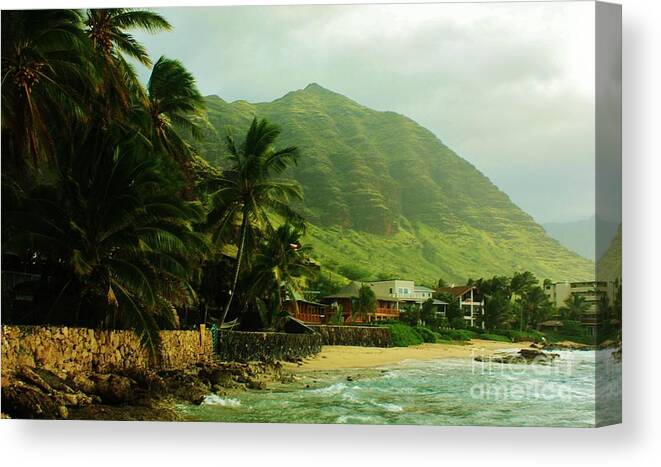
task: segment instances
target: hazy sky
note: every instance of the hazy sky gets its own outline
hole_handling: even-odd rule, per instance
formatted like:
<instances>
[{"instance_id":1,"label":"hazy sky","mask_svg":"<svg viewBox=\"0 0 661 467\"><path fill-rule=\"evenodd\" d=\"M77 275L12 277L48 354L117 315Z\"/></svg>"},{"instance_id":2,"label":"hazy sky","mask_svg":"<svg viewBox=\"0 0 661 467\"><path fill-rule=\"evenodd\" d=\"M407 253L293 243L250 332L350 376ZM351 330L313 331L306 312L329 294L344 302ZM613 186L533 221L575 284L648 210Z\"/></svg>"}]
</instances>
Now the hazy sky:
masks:
<instances>
[{"instance_id":1,"label":"hazy sky","mask_svg":"<svg viewBox=\"0 0 661 467\"><path fill-rule=\"evenodd\" d=\"M482 171L516 203L540 222L576 220L594 215L594 48L593 3L558 3L318 6L173 8L160 10L174 26L173 32L138 36L154 58L163 55L180 59L195 76L203 94L216 94L227 100L269 101L314 82L378 110L391 110L407 115L434 132L443 142Z\"/></svg>"}]
</instances>

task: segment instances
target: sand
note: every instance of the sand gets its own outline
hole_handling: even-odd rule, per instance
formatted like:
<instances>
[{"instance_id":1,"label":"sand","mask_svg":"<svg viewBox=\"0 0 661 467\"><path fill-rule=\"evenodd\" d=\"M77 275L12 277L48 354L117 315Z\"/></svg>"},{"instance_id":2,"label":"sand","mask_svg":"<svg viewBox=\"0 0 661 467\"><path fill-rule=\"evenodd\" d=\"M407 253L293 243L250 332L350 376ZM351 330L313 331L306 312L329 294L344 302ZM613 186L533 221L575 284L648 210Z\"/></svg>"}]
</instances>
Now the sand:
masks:
<instances>
[{"instance_id":1,"label":"sand","mask_svg":"<svg viewBox=\"0 0 661 467\"><path fill-rule=\"evenodd\" d=\"M397 364L409 360L426 361L445 358L471 358L478 355L490 355L499 350L526 348L530 346L529 342L512 343L474 339L466 343L429 343L416 346L383 348L348 346L323 346L322 351L315 356L304 360L302 364L288 363L284 366L291 371L299 372L312 371L322 371L340 369L350 369L369 368Z\"/></svg>"}]
</instances>

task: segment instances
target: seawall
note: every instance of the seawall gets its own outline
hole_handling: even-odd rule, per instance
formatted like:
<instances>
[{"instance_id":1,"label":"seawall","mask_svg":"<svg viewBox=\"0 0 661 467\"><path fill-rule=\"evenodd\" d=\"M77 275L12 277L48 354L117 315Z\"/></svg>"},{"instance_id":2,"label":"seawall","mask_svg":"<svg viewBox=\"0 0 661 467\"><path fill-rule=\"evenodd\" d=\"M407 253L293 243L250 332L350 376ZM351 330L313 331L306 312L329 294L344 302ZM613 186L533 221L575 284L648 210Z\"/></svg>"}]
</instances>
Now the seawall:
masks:
<instances>
[{"instance_id":1,"label":"seawall","mask_svg":"<svg viewBox=\"0 0 661 467\"><path fill-rule=\"evenodd\" d=\"M311 325L310 327L316 331L322 337L322 345L337 345L354 346L377 347L392 347L392 337L390 329L385 327L363 326L341 326L319 325Z\"/></svg>"},{"instance_id":2,"label":"seawall","mask_svg":"<svg viewBox=\"0 0 661 467\"><path fill-rule=\"evenodd\" d=\"M219 358L224 361L235 361L239 362L256 361L270 362L275 361L295 361L319 353L322 345L322 337L318 334L292 334L265 332L244 332L222 331L218 333L216 349Z\"/></svg>"},{"instance_id":3,"label":"seawall","mask_svg":"<svg viewBox=\"0 0 661 467\"><path fill-rule=\"evenodd\" d=\"M155 362L151 360L147 351L141 347L138 336L133 331L123 330L101 330L82 328L47 326L2 326L2 369L3 373L23 367L32 367L69 373L94 372L102 373L150 368L169 370L182 369L203 363L208 363L213 357L212 335L203 325L199 330L175 330L161 331L160 359Z\"/></svg>"}]
</instances>

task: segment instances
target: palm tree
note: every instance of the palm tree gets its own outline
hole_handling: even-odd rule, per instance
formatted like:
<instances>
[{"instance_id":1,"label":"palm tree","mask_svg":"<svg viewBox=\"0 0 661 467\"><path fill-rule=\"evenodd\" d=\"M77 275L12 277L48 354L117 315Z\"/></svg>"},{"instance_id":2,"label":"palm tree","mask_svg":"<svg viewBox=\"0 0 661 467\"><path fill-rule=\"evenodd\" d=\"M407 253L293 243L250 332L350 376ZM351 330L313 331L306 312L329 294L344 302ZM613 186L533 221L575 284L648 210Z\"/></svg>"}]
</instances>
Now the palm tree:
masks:
<instances>
[{"instance_id":1,"label":"palm tree","mask_svg":"<svg viewBox=\"0 0 661 467\"><path fill-rule=\"evenodd\" d=\"M528 271L519 273L515 272L512 277L510 281L510 292L512 296L516 296L521 297L527 294L538 282L538 281L534 274Z\"/></svg>"},{"instance_id":2,"label":"palm tree","mask_svg":"<svg viewBox=\"0 0 661 467\"><path fill-rule=\"evenodd\" d=\"M191 286L194 274L207 250L205 240L192 230L191 223L201 221L203 214L200 206L182 201L164 182L157 157L151 153L140 135L123 133L113 134L81 129L80 144L71 148L71 158L62 157L60 174L55 183L37 186L20 209L5 214L13 227L11 237L3 245L4 252L31 252L32 256L60 265L65 274L62 287L52 301L54 307L67 300L75 305L75 316L69 319L78 325L82 319L88 325L111 327L116 326L133 328L153 355L157 354L159 339L159 327L176 325L174 307L192 304L196 297Z\"/></svg>"},{"instance_id":3,"label":"palm tree","mask_svg":"<svg viewBox=\"0 0 661 467\"><path fill-rule=\"evenodd\" d=\"M534 286L525 293L520 300L523 318L525 319L525 324L522 319L522 329L527 328L529 324L534 327L539 323L545 320L550 313L552 308L552 305L542 288L538 286Z\"/></svg>"},{"instance_id":4,"label":"palm tree","mask_svg":"<svg viewBox=\"0 0 661 467\"><path fill-rule=\"evenodd\" d=\"M152 141L154 145L161 148L177 162L190 187L193 177L191 163L193 153L188 143L186 143L180 134L182 130L186 132L192 137L198 139L202 136L203 125L206 124L204 99L198 90L194 78L179 61L161 56L153 68L147 86L147 100L146 105L151 122L152 130Z\"/></svg>"},{"instance_id":5,"label":"palm tree","mask_svg":"<svg viewBox=\"0 0 661 467\"><path fill-rule=\"evenodd\" d=\"M275 232L266 240L262 242L256 255L252 270L252 288L251 295L256 298L264 297L268 299L262 303L270 305L270 309L264 310L269 319L264 319L265 312L260 313L265 324L274 326L276 320L271 317L281 316L284 311L284 306L287 299L292 300L296 309L296 297L300 292L304 278L312 274L312 264L307 255L311 248L300 244L300 239L303 233L302 229L286 222L277 228Z\"/></svg>"},{"instance_id":6,"label":"palm tree","mask_svg":"<svg viewBox=\"0 0 661 467\"><path fill-rule=\"evenodd\" d=\"M277 149L273 146L280 133L280 129L266 120L254 118L243 142L239 145L230 134L227 138L230 167L222 176L213 181L219 188L213 195L213 207L208 217L214 231L214 240L219 241L235 223L240 223L238 235L236 259L231 288L221 319L223 323L231 306L234 297L248 239L254 239L256 231L260 229L273 230L267 214L274 213L282 215L286 218L297 220L298 216L288 204L293 199L302 199L301 187L294 181L276 178L297 161L300 152L293 146Z\"/></svg>"},{"instance_id":7,"label":"palm tree","mask_svg":"<svg viewBox=\"0 0 661 467\"><path fill-rule=\"evenodd\" d=\"M87 41L83 32L81 15L76 10L25 10L21 11L2 11L2 145L3 160L6 164L2 172L11 169L15 176L26 176L30 167L38 170L54 163L54 135L64 136L68 127L73 121L82 119L85 96L93 86L93 75L88 60Z\"/></svg>"},{"instance_id":8,"label":"palm tree","mask_svg":"<svg viewBox=\"0 0 661 467\"><path fill-rule=\"evenodd\" d=\"M120 54L124 54L147 66L151 66L151 61L144 46L135 40L136 39L125 30L136 29L141 29L151 33L166 30L170 30L171 26L167 20L157 13L145 10L126 8L118 8L114 9L88 9L86 21L87 32L93 46L106 60L110 62L117 58Z\"/></svg>"},{"instance_id":9,"label":"palm tree","mask_svg":"<svg viewBox=\"0 0 661 467\"><path fill-rule=\"evenodd\" d=\"M125 8L116 9L89 9L86 13L86 32L95 55L97 71L100 75L99 108L95 110L100 116L102 125L109 126L111 120L119 121L129 110L136 95L144 92L139 84L133 67L127 62L125 56L133 59L146 66L151 66L151 61L145 48L127 30L140 29L151 33L171 29L169 22L157 13L145 10Z\"/></svg>"},{"instance_id":10,"label":"palm tree","mask_svg":"<svg viewBox=\"0 0 661 467\"><path fill-rule=\"evenodd\" d=\"M492 294L485 297L485 301L484 320L486 328L491 330L496 329L502 329L512 321L512 304L508 293L499 290Z\"/></svg>"},{"instance_id":11,"label":"palm tree","mask_svg":"<svg viewBox=\"0 0 661 467\"><path fill-rule=\"evenodd\" d=\"M561 307L559 311L564 319L578 321L589 308L589 304L586 302L585 297L575 294L571 294L565 302L565 306Z\"/></svg>"}]
</instances>

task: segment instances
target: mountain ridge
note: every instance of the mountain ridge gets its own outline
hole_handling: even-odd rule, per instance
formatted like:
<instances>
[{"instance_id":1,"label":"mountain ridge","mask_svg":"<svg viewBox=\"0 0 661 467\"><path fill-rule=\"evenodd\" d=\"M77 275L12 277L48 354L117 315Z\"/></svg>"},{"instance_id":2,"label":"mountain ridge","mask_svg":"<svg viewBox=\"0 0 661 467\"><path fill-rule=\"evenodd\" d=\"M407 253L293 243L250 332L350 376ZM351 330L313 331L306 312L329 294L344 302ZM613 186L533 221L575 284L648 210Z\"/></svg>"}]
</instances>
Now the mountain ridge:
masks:
<instances>
[{"instance_id":1,"label":"mountain ridge","mask_svg":"<svg viewBox=\"0 0 661 467\"><path fill-rule=\"evenodd\" d=\"M483 275L511 273L515 270L528 269L541 276L559 280L585 278L594 273L594 263L579 257L548 237L542 227L474 166L446 146L435 134L404 115L372 109L312 82L303 89L294 90L271 102L255 103L240 100L229 103L217 96L206 97L209 119L218 134L209 134L200 147L201 154L213 164L222 166L225 152L221 137L227 128L238 136L243 133L254 116L265 117L282 127L281 145L298 145L302 154L299 164L286 174L301 183L305 196L304 203L298 207L312 223L308 238L323 265L338 272L344 268L345 276L368 276L409 274L430 283L441 277L447 280L459 281Z\"/></svg>"}]
</instances>

